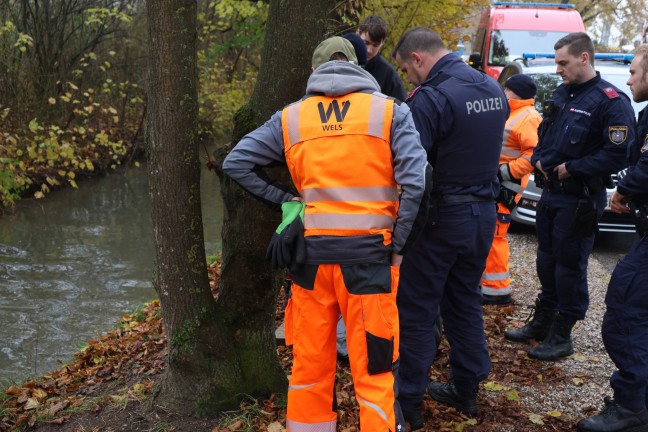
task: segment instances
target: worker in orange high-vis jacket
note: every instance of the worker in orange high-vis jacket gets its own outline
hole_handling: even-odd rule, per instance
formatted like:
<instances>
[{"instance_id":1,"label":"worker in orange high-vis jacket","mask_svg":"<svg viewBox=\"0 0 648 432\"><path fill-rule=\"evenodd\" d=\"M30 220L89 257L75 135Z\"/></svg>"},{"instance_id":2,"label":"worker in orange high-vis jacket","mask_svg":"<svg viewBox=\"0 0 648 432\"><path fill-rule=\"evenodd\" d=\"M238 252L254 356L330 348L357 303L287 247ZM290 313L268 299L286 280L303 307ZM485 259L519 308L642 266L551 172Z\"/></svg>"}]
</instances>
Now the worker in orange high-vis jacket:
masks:
<instances>
[{"instance_id":1,"label":"worker in orange high-vis jacket","mask_svg":"<svg viewBox=\"0 0 648 432\"><path fill-rule=\"evenodd\" d=\"M498 177L500 181L500 194L497 201L497 218L495 234L482 278L482 304L509 304L512 300L509 267L509 246L506 236L511 220L511 211L520 200L522 192L526 186L533 167L530 161L533 151L538 141L538 127L542 119L534 105L534 98L536 94L536 84L530 76L523 74L515 74L505 82L505 91L510 107L510 115L505 125Z\"/></svg>"},{"instance_id":2,"label":"worker in orange high-vis jacket","mask_svg":"<svg viewBox=\"0 0 648 432\"><path fill-rule=\"evenodd\" d=\"M309 78L305 97L273 115L269 121L243 138L224 160L223 171L253 195L274 208L297 198L305 203L303 222L307 262L299 269L290 268L293 281L291 318L285 323L292 336L294 362L289 385L286 427L289 432L335 432L337 420L335 387L336 373L336 329L340 312L347 325L346 336L356 396L360 409L360 430L367 432L406 431L397 403L394 373L398 362L399 326L396 301L400 261L414 240L427 212L426 179L431 179L431 171L408 107L382 94L376 80L358 65L352 44L344 38L332 37L319 44L312 57L313 72ZM286 164L298 194L264 176L262 167Z\"/></svg>"}]
</instances>

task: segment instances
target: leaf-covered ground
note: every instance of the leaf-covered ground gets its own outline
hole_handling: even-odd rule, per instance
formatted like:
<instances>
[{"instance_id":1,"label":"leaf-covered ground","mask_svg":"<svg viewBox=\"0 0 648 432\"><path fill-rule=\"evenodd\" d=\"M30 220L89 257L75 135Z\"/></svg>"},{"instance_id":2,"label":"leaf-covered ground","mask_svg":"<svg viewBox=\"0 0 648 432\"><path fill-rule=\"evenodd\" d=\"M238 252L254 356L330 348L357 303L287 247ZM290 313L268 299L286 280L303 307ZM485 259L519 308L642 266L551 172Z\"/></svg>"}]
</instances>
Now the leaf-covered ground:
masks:
<instances>
[{"instance_id":1,"label":"leaf-covered ground","mask_svg":"<svg viewBox=\"0 0 648 432\"><path fill-rule=\"evenodd\" d=\"M277 396L266 400L249 399L242 402L240 411L224 413L218 417L197 419L150 407L146 402L165 367L166 345L158 301L153 301L137 312L122 317L118 328L95 340L89 341L87 347L76 354L73 362L43 377L7 388L0 395L0 431L21 430L54 431L152 431L223 432L242 431L279 432L285 430L285 406ZM489 378L482 383L478 401L480 412L477 418L470 418L425 397L425 426L427 431L561 431L572 430L577 420L558 411L538 412L525 397L530 388L551 397L553 390L563 385L566 377L559 363L541 363L526 356L523 345L509 343L502 338L506 326L517 325L511 317L518 307L512 306L484 306L485 327L493 365ZM339 363L337 395L339 408L339 432L358 432L358 412L349 368ZM431 374L431 378L445 381L448 377L448 346L444 339ZM288 375L292 360L290 348L280 346L277 351ZM215 263L210 269L213 287L219 270ZM280 300L277 312L277 324L281 322L284 304Z\"/></svg>"}]
</instances>

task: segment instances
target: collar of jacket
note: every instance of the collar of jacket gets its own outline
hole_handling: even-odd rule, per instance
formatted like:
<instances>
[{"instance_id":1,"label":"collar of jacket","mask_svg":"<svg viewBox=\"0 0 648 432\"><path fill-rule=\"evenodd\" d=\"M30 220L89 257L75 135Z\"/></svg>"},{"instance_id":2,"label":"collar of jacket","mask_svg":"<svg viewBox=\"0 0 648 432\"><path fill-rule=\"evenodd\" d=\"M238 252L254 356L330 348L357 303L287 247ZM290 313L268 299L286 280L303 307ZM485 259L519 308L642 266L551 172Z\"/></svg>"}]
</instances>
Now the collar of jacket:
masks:
<instances>
[{"instance_id":1,"label":"collar of jacket","mask_svg":"<svg viewBox=\"0 0 648 432\"><path fill-rule=\"evenodd\" d=\"M529 98L531 99L519 99L521 100L515 99L509 99L508 101L511 111L513 111L523 107L530 106L534 106L534 98Z\"/></svg>"}]
</instances>

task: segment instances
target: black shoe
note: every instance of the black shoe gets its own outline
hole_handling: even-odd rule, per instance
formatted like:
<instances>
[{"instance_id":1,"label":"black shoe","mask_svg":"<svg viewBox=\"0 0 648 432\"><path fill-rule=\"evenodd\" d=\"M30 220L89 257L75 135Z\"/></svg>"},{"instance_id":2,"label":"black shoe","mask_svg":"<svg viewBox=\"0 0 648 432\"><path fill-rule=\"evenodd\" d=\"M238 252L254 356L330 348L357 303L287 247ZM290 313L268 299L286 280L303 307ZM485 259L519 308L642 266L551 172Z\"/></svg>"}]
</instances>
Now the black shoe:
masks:
<instances>
[{"instance_id":1,"label":"black shoe","mask_svg":"<svg viewBox=\"0 0 648 432\"><path fill-rule=\"evenodd\" d=\"M506 340L517 342L528 342L531 338L540 341L545 339L549 333L557 311L552 307L545 306L537 299L535 306L531 306L532 312L528 319L529 323L521 328L517 329L506 330L504 334Z\"/></svg>"},{"instance_id":2,"label":"black shoe","mask_svg":"<svg viewBox=\"0 0 648 432\"><path fill-rule=\"evenodd\" d=\"M560 358L568 356L574 353L573 343L571 337L571 331L577 320L570 319L558 314L551 328L550 333L547 338L534 348L528 351L528 355L533 358L545 361L552 360L556 360Z\"/></svg>"},{"instance_id":3,"label":"black shoe","mask_svg":"<svg viewBox=\"0 0 648 432\"><path fill-rule=\"evenodd\" d=\"M422 431L424 426L424 418L421 410L415 410L411 411L403 410L403 416L406 422L410 423L410 432Z\"/></svg>"},{"instance_id":4,"label":"black shoe","mask_svg":"<svg viewBox=\"0 0 648 432\"><path fill-rule=\"evenodd\" d=\"M478 411L476 400L476 393L470 392L460 392L455 386L453 380L447 383L443 383L432 381L427 385L427 392L432 398L438 402L444 403L449 405L461 412L472 416L477 415Z\"/></svg>"},{"instance_id":5,"label":"black shoe","mask_svg":"<svg viewBox=\"0 0 648 432\"><path fill-rule=\"evenodd\" d=\"M577 424L577 430L583 432L643 432L648 431L648 411L644 408L636 412L631 411L619 405L612 399L606 396L604 400L606 405L599 414L582 420Z\"/></svg>"},{"instance_id":6,"label":"black shoe","mask_svg":"<svg viewBox=\"0 0 648 432\"><path fill-rule=\"evenodd\" d=\"M510 304L512 301L512 296L508 294L504 295L494 295L482 294L482 305L501 305Z\"/></svg>"},{"instance_id":7,"label":"black shoe","mask_svg":"<svg viewBox=\"0 0 648 432\"><path fill-rule=\"evenodd\" d=\"M337 354L337 362L341 365L346 367L350 367L350 364L349 357L350 356L338 353Z\"/></svg>"}]
</instances>

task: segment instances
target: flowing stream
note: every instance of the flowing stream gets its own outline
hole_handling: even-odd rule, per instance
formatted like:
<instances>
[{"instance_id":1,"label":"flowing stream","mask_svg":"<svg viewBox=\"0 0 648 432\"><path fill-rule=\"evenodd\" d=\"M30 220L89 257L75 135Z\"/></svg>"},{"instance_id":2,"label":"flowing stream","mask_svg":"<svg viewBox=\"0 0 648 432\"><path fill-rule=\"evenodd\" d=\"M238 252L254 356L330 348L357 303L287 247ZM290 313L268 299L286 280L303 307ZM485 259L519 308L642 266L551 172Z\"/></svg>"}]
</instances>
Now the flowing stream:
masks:
<instances>
[{"instance_id":1,"label":"flowing stream","mask_svg":"<svg viewBox=\"0 0 648 432\"><path fill-rule=\"evenodd\" d=\"M109 174L105 177L79 183L79 190L68 188L54 192L41 200L28 199L21 201L14 215L0 215L0 387L56 368L72 359L72 354L85 345L86 341L97 337L104 331L112 329L120 316L157 297L152 285L154 254L151 213L146 166ZM203 169L201 183L206 252L210 256L221 249L222 203L216 174Z\"/></svg>"}]
</instances>

